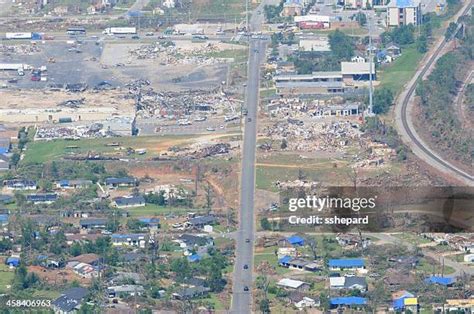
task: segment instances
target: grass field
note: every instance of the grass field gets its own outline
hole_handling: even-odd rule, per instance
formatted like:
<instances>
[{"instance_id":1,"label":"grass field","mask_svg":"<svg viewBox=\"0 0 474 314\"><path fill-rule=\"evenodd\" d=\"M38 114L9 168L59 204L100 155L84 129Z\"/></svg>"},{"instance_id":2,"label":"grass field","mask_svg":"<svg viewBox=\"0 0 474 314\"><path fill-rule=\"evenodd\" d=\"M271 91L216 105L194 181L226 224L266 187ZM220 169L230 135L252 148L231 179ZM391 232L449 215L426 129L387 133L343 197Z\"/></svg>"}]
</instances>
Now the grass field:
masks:
<instances>
[{"instance_id":1,"label":"grass field","mask_svg":"<svg viewBox=\"0 0 474 314\"><path fill-rule=\"evenodd\" d=\"M153 216L156 215L177 214L179 213L196 212L203 211L206 209L197 209L170 207L166 207L152 204L148 204L142 207L132 208L127 208L126 211L128 211L131 217Z\"/></svg>"},{"instance_id":2,"label":"grass field","mask_svg":"<svg viewBox=\"0 0 474 314\"><path fill-rule=\"evenodd\" d=\"M10 290L6 287L10 285L11 285L12 281L14 277L14 273L12 270L11 271L7 265L1 264L0 267L0 293L4 293Z\"/></svg>"},{"instance_id":3,"label":"grass field","mask_svg":"<svg viewBox=\"0 0 474 314\"><path fill-rule=\"evenodd\" d=\"M235 0L197 0L192 2L192 5L190 14L191 18L200 19L225 19L226 21L233 22L236 20L238 24L245 16L245 1ZM249 11L251 8L249 5Z\"/></svg>"},{"instance_id":4,"label":"grass field","mask_svg":"<svg viewBox=\"0 0 474 314\"><path fill-rule=\"evenodd\" d=\"M219 58L233 58L235 63L236 62L246 62L248 58L248 50L246 46L242 46L237 49L228 49L220 51L212 52L208 53L207 55L208 57Z\"/></svg>"},{"instance_id":5,"label":"grass field","mask_svg":"<svg viewBox=\"0 0 474 314\"><path fill-rule=\"evenodd\" d=\"M39 141L29 143L24 157L21 163L40 163L52 160L71 154L84 154L89 152L100 153L111 155L123 156L126 152L126 148L130 147L136 149L143 148L147 149L147 154L143 155L133 155L133 157L142 158L149 156L157 155L161 150L165 150L169 146L187 143L198 136L190 135L184 136L172 136L160 137L154 136L132 137L105 138L93 139L83 139L75 141L67 140ZM105 146L111 143L119 143L123 150L118 147Z\"/></svg>"},{"instance_id":6,"label":"grass field","mask_svg":"<svg viewBox=\"0 0 474 314\"><path fill-rule=\"evenodd\" d=\"M433 263L432 263L427 260L423 258L422 258L419 263L416 267L417 271L420 271L429 274L433 273ZM449 275L454 273L455 271L452 267L444 265L444 275ZM435 264L435 273L441 273L441 265L437 264Z\"/></svg>"},{"instance_id":7,"label":"grass field","mask_svg":"<svg viewBox=\"0 0 474 314\"><path fill-rule=\"evenodd\" d=\"M389 88L395 95L399 93L404 85L412 78L423 55L423 54L417 51L415 45L411 45L402 50L402 55L398 58L392 63L382 70L379 75L380 82L380 86L383 87Z\"/></svg>"}]
</instances>

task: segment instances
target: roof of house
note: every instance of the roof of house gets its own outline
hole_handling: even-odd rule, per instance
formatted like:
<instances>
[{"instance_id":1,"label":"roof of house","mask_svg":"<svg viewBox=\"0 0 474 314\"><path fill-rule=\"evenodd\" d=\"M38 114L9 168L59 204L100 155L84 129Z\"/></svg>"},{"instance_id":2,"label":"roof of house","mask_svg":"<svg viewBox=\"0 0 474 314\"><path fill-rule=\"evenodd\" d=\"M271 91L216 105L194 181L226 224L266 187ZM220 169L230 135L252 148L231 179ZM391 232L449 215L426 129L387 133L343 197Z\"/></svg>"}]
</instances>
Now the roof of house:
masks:
<instances>
[{"instance_id":1,"label":"roof of house","mask_svg":"<svg viewBox=\"0 0 474 314\"><path fill-rule=\"evenodd\" d=\"M71 261L77 261L77 262L90 264L95 262L99 260L100 258L100 256L96 254L92 253L85 253L87 254L82 254L72 258L68 260Z\"/></svg>"},{"instance_id":2,"label":"roof of house","mask_svg":"<svg viewBox=\"0 0 474 314\"><path fill-rule=\"evenodd\" d=\"M158 218L139 218L138 220L142 223L149 225L159 224L160 223L160 219Z\"/></svg>"},{"instance_id":3,"label":"roof of house","mask_svg":"<svg viewBox=\"0 0 474 314\"><path fill-rule=\"evenodd\" d=\"M210 289L206 287L201 286L197 286L195 287L185 288L174 294L177 295L178 295L183 298L191 298L195 296L196 295L205 293L210 291Z\"/></svg>"},{"instance_id":4,"label":"roof of house","mask_svg":"<svg viewBox=\"0 0 474 314\"><path fill-rule=\"evenodd\" d=\"M330 301L331 305L363 305L367 304L367 302L365 298L361 297L349 296L351 297L339 297L331 298Z\"/></svg>"},{"instance_id":5,"label":"roof of house","mask_svg":"<svg viewBox=\"0 0 474 314\"><path fill-rule=\"evenodd\" d=\"M99 225L106 225L108 221L108 219L104 218L83 218L85 219L81 219L79 223L82 226Z\"/></svg>"},{"instance_id":6,"label":"roof of house","mask_svg":"<svg viewBox=\"0 0 474 314\"><path fill-rule=\"evenodd\" d=\"M140 195L141 196L136 196L118 197L114 198L114 202L118 205L116 206L128 206L132 205L141 204L145 203L145 199L144 197Z\"/></svg>"},{"instance_id":7,"label":"roof of house","mask_svg":"<svg viewBox=\"0 0 474 314\"><path fill-rule=\"evenodd\" d=\"M13 197L9 195L1 194L0 195L0 202L4 203L8 203L13 201Z\"/></svg>"},{"instance_id":8,"label":"roof of house","mask_svg":"<svg viewBox=\"0 0 474 314\"><path fill-rule=\"evenodd\" d=\"M133 285L129 284L127 285L109 286L107 289L108 291L118 293L125 293L142 292L144 291L144 287L141 285Z\"/></svg>"},{"instance_id":9,"label":"roof of house","mask_svg":"<svg viewBox=\"0 0 474 314\"><path fill-rule=\"evenodd\" d=\"M431 276L426 279L426 282L443 285L446 286L453 284L456 281L454 277L447 277L435 276Z\"/></svg>"},{"instance_id":10,"label":"roof of house","mask_svg":"<svg viewBox=\"0 0 474 314\"><path fill-rule=\"evenodd\" d=\"M192 235L193 234L182 234L178 239L186 243L186 245L191 246L196 246L194 245L202 246L208 244L210 239L208 237Z\"/></svg>"},{"instance_id":11,"label":"roof of house","mask_svg":"<svg viewBox=\"0 0 474 314\"><path fill-rule=\"evenodd\" d=\"M143 239L145 238L145 234L112 234L111 236L112 240L129 240L127 239L134 240L138 240Z\"/></svg>"},{"instance_id":12,"label":"roof of house","mask_svg":"<svg viewBox=\"0 0 474 314\"><path fill-rule=\"evenodd\" d=\"M344 284L345 288L350 288L356 285L364 287L367 287L366 277L358 277L352 276L354 277L345 277L345 280Z\"/></svg>"},{"instance_id":13,"label":"roof of house","mask_svg":"<svg viewBox=\"0 0 474 314\"><path fill-rule=\"evenodd\" d=\"M345 277L330 277L330 286L333 287L343 287L345 283Z\"/></svg>"},{"instance_id":14,"label":"roof of house","mask_svg":"<svg viewBox=\"0 0 474 314\"><path fill-rule=\"evenodd\" d=\"M58 197L58 195L53 193L46 193L42 194L31 194L26 196L27 201L34 202L50 202L55 201Z\"/></svg>"},{"instance_id":15,"label":"roof of house","mask_svg":"<svg viewBox=\"0 0 474 314\"><path fill-rule=\"evenodd\" d=\"M136 183L136 179L132 177L128 177L118 178L110 177L112 178L107 178L106 177L105 182L107 185L122 184L132 184Z\"/></svg>"},{"instance_id":16,"label":"roof of house","mask_svg":"<svg viewBox=\"0 0 474 314\"><path fill-rule=\"evenodd\" d=\"M15 257L11 256L12 257L8 257L6 261L6 264L16 264L16 265L20 263L20 259L19 257Z\"/></svg>"},{"instance_id":17,"label":"roof of house","mask_svg":"<svg viewBox=\"0 0 474 314\"><path fill-rule=\"evenodd\" d=\"M7 214L0 214L0 222L7 222L9 218L9 215Z\"/></svg>"},{"instance_id":18,"label":"roof of house","mask_svg":"<svg viewBox=\"0 0 474 314\"><path fill-rule=\"evenodd\" d=\"M290 243L292 245L303 245L304 243L304 239L302 237L295 235L294 235L287 238L288 243Z\"/></svg>"},{"instance_id":19,"label":"roof of house","mask_svg":"<svg viewBox=\"0 0 474 314\"><path fill-rule=\"evenodd\" d=\"M278 263L281 264L286 264L290 262L293 258L293 257L287 255L283 257L278 260Z\"/></svg>"},{"instance_id":20,"label":"roof of house","mask_svg":"<svg viewBox=\"0 0 474 314\"><path fill-rule=\"evenodd\" d=\"M365 266L365 261L362 259L330 259L328 263L329 267L361 267Z\"/></svg>"},{"instance_id":21,"label":"roof of house","mask_svg":"<svg viewBox=\"0 0 474 314\"><path fill-rule=\"evenodd\" d=\"M11 180L6 180L5 179L4 184L10 187L21 186L36 187L36 181L32 180L22 179L15 179Z\"/></svg>"},{"instance_id":22,"label":"roof of house","mask_svg":"<svg viewBox=\"0 0 474 314\"><path fill-rule=\"evenodd\" d=\"M67 290L59 297L51 303L58 308L65 312L69 312L75 309L88 294L88 290L84 288L80 287L75 287Z\"/></svg>"},{"instance_id":23,"label":"roof of house","mask_svg":"<svg viewBox=\"0 0 474 314\"><path fill-rule=\"evenodd\" d=\"M300 287L305 284L306 284L305 282L298 280L291 279L287 278L282 278L277 284L277 285L287 287L296 289Z\"/></svg>"},{"instance_id":24,"label":"roof of house","mask_svg":"<svg viewBox=\"0 0 474 314\"><path fill-rule=\"evenodd\" d=\"M214 223L216 221L216 217L215 217L211 215L206 215L208 216L200 216L192 218L188 221L193 225L202 225Z\"/></svg>"}]
</instances>

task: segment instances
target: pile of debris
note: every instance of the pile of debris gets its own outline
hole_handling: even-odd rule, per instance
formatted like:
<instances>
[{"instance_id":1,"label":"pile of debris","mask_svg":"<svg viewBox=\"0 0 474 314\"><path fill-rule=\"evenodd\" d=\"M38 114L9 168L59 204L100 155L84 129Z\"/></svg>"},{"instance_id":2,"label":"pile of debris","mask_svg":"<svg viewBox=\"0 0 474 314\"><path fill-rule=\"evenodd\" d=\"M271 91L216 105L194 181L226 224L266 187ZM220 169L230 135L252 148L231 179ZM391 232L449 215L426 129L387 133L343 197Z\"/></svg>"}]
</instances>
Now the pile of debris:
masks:
<instances>
[{"instance_id":1,"label":"pile of debris","mask_svg":"<svg viewBox=\"0 0 474 314\"><path fill-rule=\"evenodd\" d=\"M211 64L222 63L224 59L211 57L210 53L219 51L216 45L209 43L201 46L190 51L171 45L165 45L159 42L158 43L149 45L143 45L136 49L129 50L129 54L133 57L140 60L147 59L155 59L160 63L164 65L174 65L197 64Z\"/></svg>"},{"instance_id":2,"label":"pile of debris","mask_svg":"<svg viewBox=\"0 0 474 314\"><path fill-rule=\"evenodd\" d=\"M63 101L58 104L58 106L72 108L79 108L79 106L83 105L85 101L85 98L81 98L79 99L72 99Z\"/></svg>"},{"instance_id":3,"label":"pile of debris","mask_svg":"<svg viewBox=\"0 0 474 314\"><path fill-rule=\"evenodd\" d=\"M0 44L0 53L5 56L20 55L33 55L41 52L42 50L36 44L26 45L25 44L8 46L9 45Z\"/></svg>"}]
</instances>

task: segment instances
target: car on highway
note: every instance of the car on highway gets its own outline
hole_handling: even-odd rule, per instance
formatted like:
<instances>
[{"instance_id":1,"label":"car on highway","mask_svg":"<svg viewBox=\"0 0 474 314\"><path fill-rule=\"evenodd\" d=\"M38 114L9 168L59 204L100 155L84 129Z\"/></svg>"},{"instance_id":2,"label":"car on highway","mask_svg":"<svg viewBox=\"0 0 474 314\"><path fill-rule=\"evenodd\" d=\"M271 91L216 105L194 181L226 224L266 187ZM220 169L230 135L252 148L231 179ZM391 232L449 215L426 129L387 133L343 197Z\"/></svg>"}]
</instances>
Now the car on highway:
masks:
<instances>
[{"instance_id":1,"label":"car on highway","mask_svg":"<svg viewBox=\"0 0 474 314\"><path fill-rule=\"evenodd\" d=\"M244 289L245 292L248 292L249 290L248 286L245 286Z\"/></svg>"},{"instance_id":2,"label":"car on highway","mask_svg":"<svg viewBox=\"0 0 474 314\"><path fill-rule=\"evenodd\" d=\"M250 239L246 239L245 243L246 241L246 243L250 243Z\"/></svg>"},{"instance_id":3,"label":"car on highway","mask_svg":"<svg viewBox=\"0 0 474 314\"><path fill-rule=\"evenodd\" d=\"M133 35L131 38L137 40L141 38L137 35Z\"/></svg>"},{"instance_id":4,"label":"car on highway","mask_svg":"<svg viewBox=\"0 0 474 314\"><path fill-rule=\"evenodd\" d=\"M249 117L247 120L248 123L249 121L249 123L253 120Z\"/></svg>"},{"instance_id":5,"label":"car on highway","mask_svg":"<svg viewBox=\"0 0 474 314\"><path fill-rule=\"evenodd\" d=\"M216 130L215 128L211 127L207 127L206 130L210 132L212 132Z\"/></svg>"},{"instance_id":6,"label":"car on highway","mask_svg":"<svg viewBox=\"0 0 474 314\"><path fill-rule=\"evenodd\" d=\"M246 263L243 267L244 270L247 270L249 268L247 264Z\"/></svg>"},{"instance_id":7,"label":"car on highway","mask_svg":"<svg viewBox=\"0 0 474 314\"><path fill-rule=\"evenodd\" d=\"M154 33L152 32L148 32L144 35L147 36L154 36Z\"/></svg>"}]
</instances>

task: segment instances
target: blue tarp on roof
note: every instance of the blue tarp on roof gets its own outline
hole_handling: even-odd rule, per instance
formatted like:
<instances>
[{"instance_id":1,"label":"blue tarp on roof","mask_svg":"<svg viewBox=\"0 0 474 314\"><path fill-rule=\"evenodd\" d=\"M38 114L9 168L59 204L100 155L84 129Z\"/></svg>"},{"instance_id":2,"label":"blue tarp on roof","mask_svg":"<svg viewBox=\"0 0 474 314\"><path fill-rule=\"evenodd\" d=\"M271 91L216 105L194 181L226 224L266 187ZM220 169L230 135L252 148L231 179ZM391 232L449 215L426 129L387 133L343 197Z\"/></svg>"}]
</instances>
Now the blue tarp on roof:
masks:
<instances>
[{"instance_id":1,"label":"blue tarp on roof","mask_svg":"<svg viewBox=\"0 0 474 314\"><path fill-rule=\"evenodd\" d=\"M285 256L281 258L278 261L279 264L284 264L289 263L292 259L292 257L290 256Z\"/></svg>"},{"instance_id":2,"label":"blue tarp on roof","mask_svg":"<svg viewBox=\"0 0 474 314\"><path fill-rule=\"evenodd\" d=\"M5 223L8 222L9 216L8 214L0 214L0 221L1 223Z\"/></svg>"},{"instance_id":3,"label":"blue tarp on roof","mask_svg":"<svg viewBox=\"0 0 474 314\"><path fill-rule=\"evenodd\" d=\"M188 261L193 262L197 262L201 260L201 256L197 254L192 254L194 255L188 256Z\"/></svg>"},{"instance_id":4,"label":"blue tarp on roof","mask_svg":"<svg viewBox=\"0 0 474 314\"><path fill-rule=\"evenodd\" d=\"M146 224L159 224L160 220L159 218L139 218L138 220L143 223Z\"/></svg>"},{"instance_id":5,"label":"blue tarp on roof","mask_svg":"<svg viewBox=\"0 0 474 314\"><path fill-rule=\"evenodd\" d=\"M295 236L291 236L287 238L287 241L292 245L304 245L304 239L298 236L294 235Z\"/></svg>"},{"instance_id":6,"label":"blue tarp on roof","mask_svg":"<svg viewBox=\"0 0 474 314\"><path fill-rule=\"evenodd\" d=\"M16 257L10 257L6 260L6 264L12 266L16 267L19 266L20 262L20 258Z\"/></svg>"},{"instance_id":7,"label":"blue tarp on roof","mask_svg":"<svg viewBox=\"0 0 474 314\"><path fill-rule=\"evenodd\" d=\"M453 277L445 277L435 276L431 276L426 279L426 282L430 283L439 284L445 286L447 286L452 284L455 282L455 278Z\"/></svg>"},{"instance_id":8,"label":"blue tarp on roof","mask_svg":"<svg viewBox=\"0 0 474 314\"><path fill-rule=\"evenodd\" d=\"M360 267L364 267L365 263L363 259L330 259L328 263L329 267L338 268L345 268Z\"/></svg>"},{"instance_id":9,"label":"blue tarp on roof","mask_svg":"<svg viewBox=\"0 0 474 314\"><path fill-rule=\"evenodd\" d=\"M331 298L330 300L330 304L334 306L339 305L363 305L367 304L366 298L358 297L350 296L352 297L341 297Z\"/></svg>"}]
</instances>

